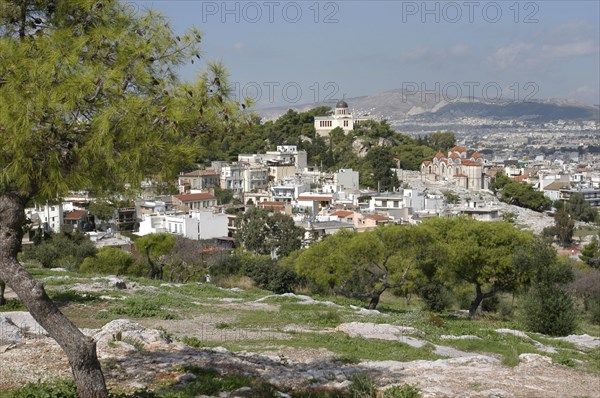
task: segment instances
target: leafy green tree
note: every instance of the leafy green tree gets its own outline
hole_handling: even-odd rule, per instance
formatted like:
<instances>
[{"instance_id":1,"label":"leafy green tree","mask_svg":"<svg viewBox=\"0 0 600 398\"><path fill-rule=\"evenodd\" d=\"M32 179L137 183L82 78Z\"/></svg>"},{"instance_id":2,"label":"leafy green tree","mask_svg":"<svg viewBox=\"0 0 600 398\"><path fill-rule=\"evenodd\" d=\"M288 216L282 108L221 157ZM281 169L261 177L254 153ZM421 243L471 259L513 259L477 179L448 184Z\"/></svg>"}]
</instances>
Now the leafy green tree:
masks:
<instances>
[{"instance_id":1,"label":"leafy green tree","mask_svg":"<svg viewBox=\"0 0 600 398\"><path fill-rule=\"evenodd\" d=\"M176 37L164 17L154 12L137 13L115 0L96 1L86 0L55 1L51 0L0 1L0 157L0 277L13 289L35 318L61 346L67 355L81 397L107 397L104 379L95 351L95 343L70 322L49 299L43 288L16 260L26 220L24 210L28 203L52 201L62 198L70 190L91 189L100 196L110 196L136 186L147 176L168 180L197 157L201 149L219 144L222 136L244 135L247 119L239 104L227 99L229 88L223 67L216 63L193 84L180 83L175 72L179 66L199 56L198 46L201 37L197 29Z\"/></svg>"},{"instance_id":2,"label":"leafy green tree","mask_svg":"<svg viewBox=\"0 0 600 398\"><path fill-rule=\"evenodd\" d=\"M155 233L143 236L135 241L135 246L137 251L144 256L145 261L148 268L148 277L152 279L163 279L163 270L165 263L161 261L161 257L169 255L173 250L175 243L175 236L169 233Z\"/></svg>"},{"instance_id":3,"label":"leafy green tree","mask_svg":"<svg viewBox=\"0 0 600 398\"><path fill-rule=\"evenodd\" d=\"M568 260L559 260L555 256L554 260L536 268L532 279L532 283L523 303L522 317L526 327L532 331L551 335L564 336L573 332L577 326L577 318L572 299L567 290L566 285L574 280L574 272Z\"/></svg>"},{"instance_id":4,"label":"leafy green tree","mask_svg":"<svg viewBox=\"0 0 600 398\"><path fill-rule=\"evenodd\" d=\"M496 182L491 189L499 194L499 199L504 202L521 207L527 208L532 210L541 212L550 208L553 202L548 198L544 196L543 192L535 190L532 185L524 182L511 181L505 182L505 176L496 177Z\"/></svg>"},{"instance_id":5,"label":"leafy green tree","mask_svg":"<svg viewBox=\"0 0 600 398\"><path fill-rule=\"evenodd\" d=\"M461 200L460 196L457 194L451 191L444 191L443 193L446 203L451 204L460 204Z\"/></svg>"},{"instance_id":6,"label":"leafy green tree","mask_svg":"<svg viewBox=\"0 0 600 398\"><path fill-rule=\"evenodd\" d=\"M381 191L392 191L399 186L399 182L397 176L392 170L396 165L391 154L387 148L381 147L373 147L368 152L366 156L366 160L370 165L372 173L373 186L378 188Z\"/></svg>"},{"instance_id":7,"label":"leafy green tree","mask_svg":"<svg viewBox=\"0 0 600 398\"><path fill-rule=\"evenodd\" d=\"M585 199L583 193L577 192L571 195L568 202L566 204L566 209L571 216L576 220L586 222L594 222L597 218L598 213L596 209L590 206L590 205Z\"/></svg>"},{"instance_id":8,"label":"leafy green tree","mask_svg":"<svg viewBox=\"0 0 600 398\"><path fill-rule=\"evenodd\" d=\"M368 309L375 309L379 302L381 295L388 289L399 288L404 284L417 252L415 241L414 227L406 226L386 226L362 233L342 231L330 236L302 251L295 262L295 268L298 275L309 278L318 284L327 288L331 292L351 297L356 297L370 300Z\"/></svg>"},{"instance_id":9,"label":"leafy green tree","mask_svg":"<svg viewBox=\"0 0 600 398\"><path fill-rule=\"evenodd\" d=\"M94 202L90 203L89 209L89 213L99 219L103 224L106 223L114 218L116 208L112 204L105 200L94 201Z\"/></svg>"},{"instance_id":10,"label":"leafy green tree","mask_svg":"<svg viewBox=\"0 0 600 398\"><path fill-rule=\"evenodd\" d=\"M519 281L519 269L513 260L517 249L525 249L533 240L533 234L516 229L512 224L482 222L460 217L452 219L433 219L422 223L433 232L432 238L445 244L448 255L447 262L438 270L444 277L471 284L475 291L475 296L471 302L469 309L469 317L474 317L482 301L492 297L500 291L509 291L515 289Z\"/></svg>"},{"instance_id":11,"label":"leafy green tree","mask_svg":"<svg viewBox=\"0 0 600 398\"><path fill-rule=\"evenodd\" d=\"M215 186L214 191L215 196L217 199L217 203L220 205L228 204L232 202L234 195L233 191L229 189L224 189L217 186Z\"/></svg>"},{"instance_id":12,"label":"leafy green tree","mask_svg":"<svg viewBox=\"0 0 600 398\"><path fill-rule=\"evenodd\" d=\"M436 132L429 136L427 142L428 140L428 146L434 150L444 153L447 153L449 149L453 148L456 144L456 138L454 133L450 132Z\"/></svg>"},{"instance_id":13,"label":"leafy green tree","mask_svg":"<svg viewBox=\"0 0 600 398\"><path fill-rule=\"evenodd\" d=\"M554 216L555 223L554 227L555 227L554 231L557 237L560 244L566 247L572 242L572 239L575 228L575 223L571 216L567 211L563 210L558 210Z\"/></svg>"},{"instance_id":14,"label":"leafy green tree","mask_svg":"<svg viewBox=\"0 0 600 398\"><path fill-rule=\"evenodd\" d=\"M591 242L584 246L579 257L584 262L589 266L600 270L600 247L597 236L594 236Z\"/></svg>"},{"instance_id":15,"label":"leafy green tree","mask_svg":"<svg viewBox=\"0 0 600 398\"><path fill-rule=\"evenodd\" d=\"M304 234L304 229L295 225L293 219L289 216L279 213L271 214L265 210L256 208L253 208L238 216L239 222L235 237L239 246L246 250L258 255L270 255L276 258L280 257L284 257L301 247Z\"/></svg>"}]
</instances>

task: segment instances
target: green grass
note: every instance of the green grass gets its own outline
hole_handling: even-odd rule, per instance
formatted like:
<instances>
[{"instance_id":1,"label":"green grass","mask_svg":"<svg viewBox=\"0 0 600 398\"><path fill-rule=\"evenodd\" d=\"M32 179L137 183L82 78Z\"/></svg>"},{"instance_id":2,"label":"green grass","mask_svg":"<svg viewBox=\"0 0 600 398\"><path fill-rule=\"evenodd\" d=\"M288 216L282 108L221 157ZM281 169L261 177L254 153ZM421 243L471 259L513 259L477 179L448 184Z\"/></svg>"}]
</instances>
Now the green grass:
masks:
<instances>
[{"instance_id":1,"label":"green grass","mask_svg":"<svg viewBox=\"0 0 600 398\"><path fill-rule=\"evenodd\" d=\"M351 318L351 313L346 310L323 305L315 305L291 303L282 303L278 311L269 311L260 309L252 310L238 309L233 312L236 317L236 321L231 325L238 328L260 329L267 328L276 329L280 329L287 325L292 324L301 325L312 328L328 328L335 327Z\"/></svg>"},{"instance_id":2,"label":"green grass","mask_svg":"<svg viewBox=\"0 0 600 398\"><path fill-rule=\"evenodd\" d=\"M169 319L176 319L177 315L170 311L169 311L159 304L153 301L149 301L138 298L128 298L124 303L108 309L105 313L121 316L124 315L134 318L156 318L168 320Z\"/></svg>"},{"instance_id":3,"label":"green grass","mask_svg":"<svg viewBox=\"0 0 600 398\"><path fill-rule=\"evenodd\" d=\"M222 346L232 351L250 350L260 352L271 351L274 347L283 346L295 348L324 348L334 353L337 360L348 363L355 363L361 360L386 360L409 361L422 359L427 360L432 360L444 358L431 352L431 347L415 348L398 341L389 341L356 337L351 337L343 333L322 333L303 332L299 333L290 333L290 339L279 339L275 334L271 338L252 340L241 339L223 342L202 344L206 346Z\"/></svg>"},{"instance_id":4,"label":"green grass","mask_svg":"<svg viewBox=\"0 0 600 398\"><path fill-rule=\"evenodd\" d=\"M4 305L0 307L0 312L20 311L24 311L28 310L26 308L19 300L15 299L7 299Z\"/></svg>"},{"instance_id":5,"label":"green grass","mask_svg":"<svg viewBox=\"0 0 600 398\"><path fill-rule=\"evenodd\" d=\"M50 298L58 304L86 303L90 303L102 301L103 300L99 298L100 294L94 292L84 293L78 292L71 290L65 291L52 291L48 293Z\"/></svg>"}]
</instances>

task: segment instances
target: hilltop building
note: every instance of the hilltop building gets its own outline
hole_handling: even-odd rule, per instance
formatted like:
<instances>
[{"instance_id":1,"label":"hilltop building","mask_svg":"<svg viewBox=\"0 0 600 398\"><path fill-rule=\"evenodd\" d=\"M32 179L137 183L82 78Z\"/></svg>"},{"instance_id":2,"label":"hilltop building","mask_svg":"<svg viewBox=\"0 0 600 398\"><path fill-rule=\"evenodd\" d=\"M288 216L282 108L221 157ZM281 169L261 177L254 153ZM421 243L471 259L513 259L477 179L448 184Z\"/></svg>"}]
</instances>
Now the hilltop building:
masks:
<instances>
[{"instance_id":1,"label":"hilltop building","mask_svg":"<svg viewBox=\"0 0 600 398\"><path fill-rule=\"evenodd\" d=\"M319 136L328 136L331 131L337 127L339 127L343 129L345 133L352 131L357 125L369 119L365 118L354 117L350 112L347 103L343 100L341 100L336 103L334 114L330 116L315 117L314 124L316 132Z\"/></svg>"}]
</instances>

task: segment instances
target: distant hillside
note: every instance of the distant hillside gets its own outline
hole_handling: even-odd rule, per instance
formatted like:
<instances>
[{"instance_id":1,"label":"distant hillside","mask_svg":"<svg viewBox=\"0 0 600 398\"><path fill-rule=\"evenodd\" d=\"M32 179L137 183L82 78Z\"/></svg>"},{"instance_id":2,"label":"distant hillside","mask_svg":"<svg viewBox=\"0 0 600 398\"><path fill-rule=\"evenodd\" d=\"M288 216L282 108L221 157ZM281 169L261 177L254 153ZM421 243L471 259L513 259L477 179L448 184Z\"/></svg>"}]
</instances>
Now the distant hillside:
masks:
<instances>
[{"instance_id":1,"label":"distant hillside","mask_svg":"<svg viewBox=\"0 0 600 398\"><path fill-rule=\"evenodd\" d=\"M455 121L464 118L474 118L496 120L525 120L536 123L543 123L556 120L577 121L600 120L600 107L562 99L540 100L525 102L502 101L498 102L492 102L477 98L452 102L440 101L433 95L423 96L419 93L403 94L401 88L371 95L346 99L353 113L360 115L367 114L375 119L387 119L391 121L416 122L426 123ZM334 107L334 103L314 103L288 107L277 107L265 109L258 111L265 120L274 120L291 108L297 111L305 111L315 107L325 105Z\"/></svg>"}]
</instances>

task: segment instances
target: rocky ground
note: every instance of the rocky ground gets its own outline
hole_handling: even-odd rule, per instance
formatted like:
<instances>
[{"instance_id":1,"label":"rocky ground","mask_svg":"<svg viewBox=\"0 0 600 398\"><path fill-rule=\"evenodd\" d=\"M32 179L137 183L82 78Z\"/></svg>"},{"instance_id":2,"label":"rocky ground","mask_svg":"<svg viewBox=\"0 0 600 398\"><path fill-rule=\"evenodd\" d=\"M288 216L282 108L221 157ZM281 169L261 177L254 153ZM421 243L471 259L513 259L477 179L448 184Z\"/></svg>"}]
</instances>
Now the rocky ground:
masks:
<instances>
[{"instance_id":1,"label":"rocky ground","mask_svg":"<svg viewBox=\"0 0 600 398\"><path fill-rule=\"evenodd\" d=\"M406 361L384 360L340 361L334 353L325 348L301 348L275 344L260 352L237 351L233 352L221 347L196 348L188 346L176 338L182 335L203 335L203 341L225 341L229 332L231 338L252 340L258 331L222 331L215 325L215 318L198 316L192 318L171 320L149 319L134 321L126 319L112 320L100 328L82 330L97 341L100 356L110 388L130 391L163 382L185 381L195 377L181 370L183 364L214 368L225 373L233 372L259 377L283 389L313 386L343 388L348 386L350 377L357 372L370 374L382 389L395 385L409 383L418 386L426 397L600 397L600 380L597 375L578 370L556 363L548 356L535 353L519 354L519 364L511 367L503 365L500 358L494 354L464 351L443 344L434 344L432 351L444 359ZM26 312L0 312L0 391L7 390L32 382L68 377L70 373L65 356L58 346ZM412 347L422 347L429 343L427 334L416 328L396 325L355 321L342 323L334 328L322 328L318 333L343 333L354 338L400 341ZM563 338L582 350L597 349L600 345L600 338L584 335ZM261 308L265 313L278 311L278 307L261 299L252 301L251 305L239 303L232 299L220 299L223 305ZM299 333L307 328L301 325L290 325L279 331L271 331L278 342L289 332ZM497 329L496 333L532 339L522 332L508 329ZM479 339L470 335L444 335L441 340L450 342L459 339ZM542 352L556 352L554 346L535 341L535 346ZM287 295L309 304L312 299L302 296ZM233 392L220 397L238 396ZM93 282L83 290L93 288Z\"/></svg>"}]
</instances>

